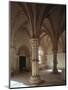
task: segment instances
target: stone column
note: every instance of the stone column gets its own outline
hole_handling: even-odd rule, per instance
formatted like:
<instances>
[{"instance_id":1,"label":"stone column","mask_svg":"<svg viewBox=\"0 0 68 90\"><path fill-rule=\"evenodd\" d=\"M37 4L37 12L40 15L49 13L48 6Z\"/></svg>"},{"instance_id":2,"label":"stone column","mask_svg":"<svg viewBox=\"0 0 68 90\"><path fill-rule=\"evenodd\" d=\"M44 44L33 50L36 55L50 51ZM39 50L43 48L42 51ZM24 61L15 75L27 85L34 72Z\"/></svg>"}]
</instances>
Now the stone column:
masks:
<instances>
[{"instance_id":1,"label":"stone column","mask_svg":"<svg viewBox=\"0 0 68 90\"><path fill-rule=\"evenodd\" d=\"M30 81L33 85L34 84L40 83L41 79L40 81L39 71L38 58L38 48L39 42L38 44L38 39L31 39L32 49L32 75L30 79Z\"/></svg>"},{"instance_id":2,"label":"stone column","mask_svg":"<svg viewBox=\"0 0 68 90\"><path fill-rule=\"evenodd\" d=\"M57 64L57 51L56 47L53 51L53 73L58 73Z\"/></svg>"}]
</instances>

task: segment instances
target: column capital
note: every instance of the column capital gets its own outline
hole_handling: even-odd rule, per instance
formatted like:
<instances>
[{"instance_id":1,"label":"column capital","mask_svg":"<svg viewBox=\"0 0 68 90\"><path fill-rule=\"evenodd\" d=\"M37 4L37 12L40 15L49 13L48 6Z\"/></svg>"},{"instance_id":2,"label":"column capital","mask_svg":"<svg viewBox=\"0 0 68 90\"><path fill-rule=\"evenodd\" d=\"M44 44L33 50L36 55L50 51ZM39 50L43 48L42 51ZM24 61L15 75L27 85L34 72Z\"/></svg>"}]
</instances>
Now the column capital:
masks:
<instances>
[{"instance_id":1,"label":"column capital","mask_svg":"<svg viewBox=\"0 0 68 90\"><path fill-rule=\"evenodd\" d=\"M57 49L53 49L54 54L57 53L58 50Z\"/></svg>"},{"instance_id":2,"label":"column capital","mask_svg":"<svg viewBox=\"0 0 68 90\"><path fill-rule=\"evenodd\" d=\"M31 41L32 46L34 47L38 47L39 46L39 42L37 38L32 38Z\"/></svg>"},{"instance_id":3,"label":"column capital","mask_svg":"<svg viewBox=\"0 0 68 90\"><path fill-rule=\"evenodd\" d=\"M58 46L56 45L54 45L52 50L53 50L54 53L57 53L58 49Z\"/></svg>"}]
</instances>

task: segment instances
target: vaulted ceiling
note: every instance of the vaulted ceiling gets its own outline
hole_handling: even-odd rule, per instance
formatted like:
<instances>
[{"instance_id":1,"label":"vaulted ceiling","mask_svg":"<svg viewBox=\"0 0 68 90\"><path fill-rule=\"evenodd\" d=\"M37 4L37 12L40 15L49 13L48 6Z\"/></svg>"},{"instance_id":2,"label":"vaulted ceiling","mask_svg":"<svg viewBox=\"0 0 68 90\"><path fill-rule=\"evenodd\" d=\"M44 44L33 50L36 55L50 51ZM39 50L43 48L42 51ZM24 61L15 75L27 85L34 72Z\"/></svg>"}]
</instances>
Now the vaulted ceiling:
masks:
<instances>
[{"instance_id":1,"label":"vaulted ceiling","mask_svg":"<svg viewBox=\"0 0 68 90\"><path fill-rule=\"evenodd\" d=\"M59 39L60 35L64 32L66 28L65 27L65 7L66 9L65 5L59 5L43 4L33 3L17 2L10 2L10 19L11 33L10 33L12 41L13 40L17 39L16 38L17 33L20 33L20 35L23 31L23 35L25 32L28 36L28 38L39 38L40 41L44 39L43 38L47 36L48 35L50 39L54 41L58 39ZM22 34L21 36L23 36Z\"/></svg>"}]
</instances>

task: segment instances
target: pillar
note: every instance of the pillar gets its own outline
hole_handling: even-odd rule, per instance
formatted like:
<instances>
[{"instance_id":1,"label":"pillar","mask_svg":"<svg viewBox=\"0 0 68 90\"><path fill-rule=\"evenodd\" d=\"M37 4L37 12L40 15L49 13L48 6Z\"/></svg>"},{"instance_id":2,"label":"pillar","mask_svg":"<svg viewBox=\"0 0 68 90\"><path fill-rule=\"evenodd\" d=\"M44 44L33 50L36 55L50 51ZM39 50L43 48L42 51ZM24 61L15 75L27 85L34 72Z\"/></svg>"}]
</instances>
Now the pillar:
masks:
<instances>
[{"instance_id":1,"label":"pillar","mask_svg":"<svg viewBox=\"0 0 68 90\"><path fill-rule=\"evenodd\" d=\"M39 70L38 59L38 48L39 42L38 44L38 39L31 39L32 49L32 75L30 79L30 81L32 84L36 84L41 82L39 74Z\"/></svg>"},{"instance_id":2,"label":"pillar","mask_svg":"<svg viewBox=\"0 0 68 90\"><path fill-rule=\"evenodd\" d=\"M53 73L58 73L57 64L57 48L54 48L53 53Z\"/></svg>"}]
</instances>

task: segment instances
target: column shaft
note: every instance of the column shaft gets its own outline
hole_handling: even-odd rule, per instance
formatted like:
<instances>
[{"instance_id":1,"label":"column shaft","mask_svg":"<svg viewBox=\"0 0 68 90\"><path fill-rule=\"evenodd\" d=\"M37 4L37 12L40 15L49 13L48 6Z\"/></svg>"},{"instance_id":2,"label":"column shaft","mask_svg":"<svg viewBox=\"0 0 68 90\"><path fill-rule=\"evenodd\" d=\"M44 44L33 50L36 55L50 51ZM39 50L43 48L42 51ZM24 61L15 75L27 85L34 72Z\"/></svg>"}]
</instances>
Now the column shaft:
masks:
<instances>
[{"instance_id":1,"label":"column shaft","mask_svg":"<svg viewBox=\"0 0 68 90\"><path fill-rule=\"evenodd\" d=\"M33 39L31 40L32 46L32 74L30 82L36 84L36 83L40 83L39 71L38 58L38 39Z\"/></svg>"},{"instance_id":2,"label":"column shaft","mask_svg":"<svg viewBox=\"0 0 68 90\"><path fill-rule=\"evenodd\" d=\"M55 49L53 53L53 73L57 73L58 72L57 65L57 50Z\"/></svg>"}]
</instances>

